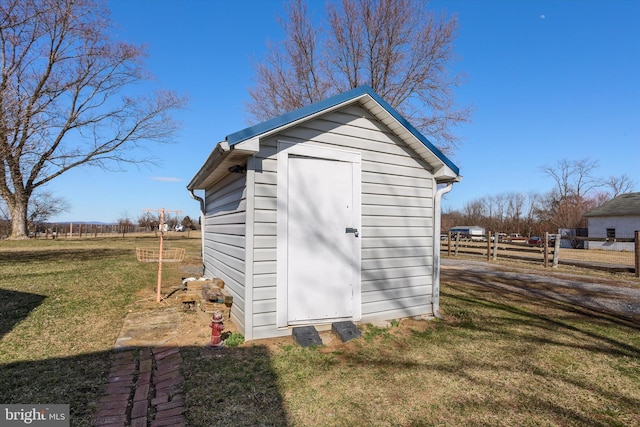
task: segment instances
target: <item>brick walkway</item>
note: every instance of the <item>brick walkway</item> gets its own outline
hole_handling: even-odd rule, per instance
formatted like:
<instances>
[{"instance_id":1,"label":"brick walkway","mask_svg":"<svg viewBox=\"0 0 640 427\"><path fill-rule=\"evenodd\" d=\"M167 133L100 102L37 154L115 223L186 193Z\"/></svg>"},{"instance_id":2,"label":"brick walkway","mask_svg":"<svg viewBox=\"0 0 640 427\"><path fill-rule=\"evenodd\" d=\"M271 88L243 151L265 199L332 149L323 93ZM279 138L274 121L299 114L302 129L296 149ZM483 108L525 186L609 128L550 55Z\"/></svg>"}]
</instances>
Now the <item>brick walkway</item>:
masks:
<instances>
[{"instance_id":1,"label":"brick walkway","mask_svg":"<svg viewBox=\"0 0 640 427\"><path fill-rule=\"evenodd\" d=\"M104 390L104 396L99 399L96 417L96 427L149 427L186 426L186 420L184 413L184 399L181 387L183 380L180 370L182 359L178 348L146 348L120 351L114 354L107 384Z\"/></svg>"}]
</instances>

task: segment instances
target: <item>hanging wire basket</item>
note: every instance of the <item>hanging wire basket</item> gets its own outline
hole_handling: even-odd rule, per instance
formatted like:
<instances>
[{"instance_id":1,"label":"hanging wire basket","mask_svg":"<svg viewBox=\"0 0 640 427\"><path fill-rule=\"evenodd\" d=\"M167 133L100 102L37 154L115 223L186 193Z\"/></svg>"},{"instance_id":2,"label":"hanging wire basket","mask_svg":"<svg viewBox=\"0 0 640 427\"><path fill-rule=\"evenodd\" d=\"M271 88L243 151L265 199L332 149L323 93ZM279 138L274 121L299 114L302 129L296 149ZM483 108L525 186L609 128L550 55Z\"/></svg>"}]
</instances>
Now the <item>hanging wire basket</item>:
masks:
<instances>
[{"instance_id":1,"label":"hanging wire basket","mask_svg":"<svg viewBox=\"0 0 640 427\"><path fill-rule=\"evenodd\" d=\"M158 248L136 248L136 254L138 261L145 262L160 262L160 252ZM183 261L185 253L185 248L171 248L169 249L163 249L162 254L162 262L179 262Z\"/></svg>"}]
</instances>

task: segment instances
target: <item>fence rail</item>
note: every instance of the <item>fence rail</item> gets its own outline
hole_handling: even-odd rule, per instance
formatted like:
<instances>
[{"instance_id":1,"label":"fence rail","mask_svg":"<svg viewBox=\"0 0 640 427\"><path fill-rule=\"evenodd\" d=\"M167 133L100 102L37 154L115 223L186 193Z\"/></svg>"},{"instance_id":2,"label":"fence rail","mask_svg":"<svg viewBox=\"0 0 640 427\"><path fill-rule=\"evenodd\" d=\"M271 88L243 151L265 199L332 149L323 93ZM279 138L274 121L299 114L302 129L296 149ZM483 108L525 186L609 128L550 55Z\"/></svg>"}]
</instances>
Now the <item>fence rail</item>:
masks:
<instances>
[{"instance_id":1,"label":"fence rail","mask_svg":"<svg viewBox=\"0 0 640 427\"><path fill-rule=\"evenodd\" d=\"M68 223L63 224L49 224L29 233L29 238L42 239L87 238L94 237L122 236L135 233L150 233L152 232L159 233L158 227L144 227L133 225L105 224ZM190 229L186 229L185 232L190 232Z\"/></svg>"},{"instance_id":2,"label":"fence rail","mask_svg":"<svg viewBox=\"0 0 640 427\"><path fill-rule=\"evenodd\" d=\"M554 267L560 264L567 265L573 265L597 269L635 273L635 277L640 277L640 232L636 232L634 239L609 239L551 235L546 234L540 241L535 243L524 240L512 242L492 238L490 233L485 236L465 237L459 233L449 233L441 243L441 253L449 257L461 254L484 257L488 260L496 260L500 258L517 259L539 263L545 267Z\"/></svg>"}]
</instances>

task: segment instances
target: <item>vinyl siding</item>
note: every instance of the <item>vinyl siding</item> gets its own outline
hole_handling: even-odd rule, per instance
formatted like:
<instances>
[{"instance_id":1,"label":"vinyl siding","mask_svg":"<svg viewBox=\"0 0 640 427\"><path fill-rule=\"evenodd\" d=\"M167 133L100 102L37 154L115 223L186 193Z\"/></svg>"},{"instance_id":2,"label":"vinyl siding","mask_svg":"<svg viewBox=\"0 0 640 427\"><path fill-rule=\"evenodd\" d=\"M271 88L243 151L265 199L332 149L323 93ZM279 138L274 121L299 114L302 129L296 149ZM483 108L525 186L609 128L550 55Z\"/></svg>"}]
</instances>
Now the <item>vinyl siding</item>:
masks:
<instances>
[{"instance_id":1,"label":"vinyl siding","mask_svg":"<svg viewBox=\"0 0 640 427\"><path fill-rule=\"evenodd\" d=\"M431 313L432 272L433 264L433 195L435 191L431 172L423 161L363 108L352 106L309 121L260 142L260 151L252 163L255 169L254 244L253 255L255 268L253 274L253 339L291 333L276 330L276 269L277 167L276 160L278 140L347 150L361 153L362 157L362 312L363 320L386 319Z\"/></svg>"},{"instance_id":2,"label":"vinyl siding","mask_svg":"<svg viewBox=\"0 0 640 427\"><path fill-rule=\"evenodd\" d=\"M254 182L255 200L253 215L254 215L254 230L253 249L254 267L252 285L253 310L252 315L253 339L272 337L279 335L291 335L289 330L278 331L276 327L276 264L277 201L276 197L277 189L276 184L277 180L275 159L268 159L263 155L264 145L261 140L261 150L251 164L255 166ZM275 155L275 147L267 149Z\"/></svg>"},{"instance_id":3,"label":"vinyl siding","mask_svg":"<svg viewBox=\"0 0 640 427\"><path fill-rule=\"evenodd\" d=\"M588 217L588 231L589 237L600 238L606 238L607 234L606 230L609 228L614 228L616 232L616 238L634 238L636 230L640 229L640 217L626 216L611 216L609 217ZM616 251L629 251L633 252L635 247L633 242L605 242L589 241L585 243L587 249L615 250Z\"/></svg>"},{"instance_id":4,"label":"vinyl siding","mask_svg":"<svg viewBox=\"0 0 640 427\"><path fill-rule=\"evenodd\" d=\"M246 176L241 174L230 174L205 192L206 209L205 224L205 253L204 257L205 275L209 277L216 277L224 280L226 289L230 292L234 299L232 310L232 319L240 330L244 330L245 292L245 262L246 258L245 245L246 221Z\"/></svg>"}]
</instances>

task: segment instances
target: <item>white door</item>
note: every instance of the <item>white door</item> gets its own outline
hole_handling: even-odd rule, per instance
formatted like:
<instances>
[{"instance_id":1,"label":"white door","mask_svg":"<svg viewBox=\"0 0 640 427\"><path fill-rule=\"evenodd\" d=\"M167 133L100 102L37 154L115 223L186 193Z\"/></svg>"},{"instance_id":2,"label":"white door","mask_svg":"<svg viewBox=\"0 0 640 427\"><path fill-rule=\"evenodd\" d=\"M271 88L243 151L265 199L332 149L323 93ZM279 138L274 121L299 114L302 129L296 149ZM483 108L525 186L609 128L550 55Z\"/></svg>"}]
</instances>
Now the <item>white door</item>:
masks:
<instances>
[{"instance_id":1,"label":"white door","mask_svg":"<svg viewBox=\"0 0 640 427\"><path fill-rule=\"evenodd\" d=\"M359 317L360 291L360 237L358 228L360 221L360 199L359 195L360 179L360 165L341 158L302 156L291 153L287 156L286 251L286 298L287 324L291 325Z\"/></svg>"}]
</instances>

